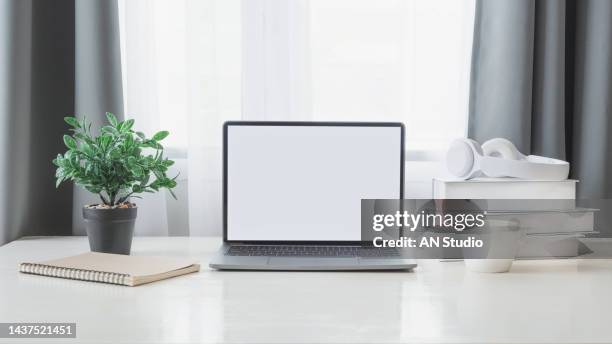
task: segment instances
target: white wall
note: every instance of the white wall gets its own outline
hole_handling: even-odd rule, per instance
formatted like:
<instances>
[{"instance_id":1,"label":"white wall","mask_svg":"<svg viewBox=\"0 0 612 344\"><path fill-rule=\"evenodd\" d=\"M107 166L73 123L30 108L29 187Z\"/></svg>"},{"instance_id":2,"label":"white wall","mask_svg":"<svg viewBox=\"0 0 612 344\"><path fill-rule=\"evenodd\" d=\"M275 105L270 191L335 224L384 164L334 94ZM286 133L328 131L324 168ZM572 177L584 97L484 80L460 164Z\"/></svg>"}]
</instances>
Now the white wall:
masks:
<instances>
[{"instance_id":1,"label":"white wall","mask_svg":"<svg viewBox=\"0 0 612 344\"><path fill-rule=\"evenodd\" d=\"M432 160L428 161L406 161L405 168L405 176L404 199L427 199L432 198L432 179L438 177L444 177L446 174L444 165L441 160Z\"/></svg>"}]
</instances>

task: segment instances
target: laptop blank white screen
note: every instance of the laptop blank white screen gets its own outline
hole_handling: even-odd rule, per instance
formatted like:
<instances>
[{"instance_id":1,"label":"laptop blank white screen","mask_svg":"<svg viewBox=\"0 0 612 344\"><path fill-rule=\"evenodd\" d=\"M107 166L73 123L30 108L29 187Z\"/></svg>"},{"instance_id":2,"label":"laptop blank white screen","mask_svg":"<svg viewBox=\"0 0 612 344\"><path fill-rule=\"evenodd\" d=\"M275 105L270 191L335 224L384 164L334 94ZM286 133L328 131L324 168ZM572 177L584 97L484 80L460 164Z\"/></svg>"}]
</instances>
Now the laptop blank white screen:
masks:
<instances>
[{"instance_id":1,"label":"laptop blank white screen","mask_svg":"<svg viewBox=\"0 0 612 344\"><path fill-rule=\"evenodd\" d=\"M361 198L400 198L401 144L401 127L359 126L298 126L228 125L227 133L227 239L233 241L361 241L360 228Z\"/></svg>"}]
</instances>

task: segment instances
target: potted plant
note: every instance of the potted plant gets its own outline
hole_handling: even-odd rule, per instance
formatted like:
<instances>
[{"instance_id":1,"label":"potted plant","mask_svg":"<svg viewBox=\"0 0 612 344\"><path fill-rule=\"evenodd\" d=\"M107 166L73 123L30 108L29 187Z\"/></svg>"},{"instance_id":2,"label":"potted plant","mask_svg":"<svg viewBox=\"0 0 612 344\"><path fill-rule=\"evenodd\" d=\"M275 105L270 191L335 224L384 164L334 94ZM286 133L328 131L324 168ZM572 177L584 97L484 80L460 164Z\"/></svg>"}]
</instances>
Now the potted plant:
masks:
<instances>
[{"instance_id":1,"label":"potted plant","mask_svg":"<svg viewBox=\"0 0 612 344\"><path fill-rule=\"evenodd\" d=\"M95 137L91 131L91 123L84 118L80 120L74 117L64 117L65 122L71 127L72 135L64 135L63 140L68 149L63 155L59 154L52 162L56 167L56 188L64 181L70 180L92 193L99 195L101 203L83 206L83 213L91 251L122 254L130 254L133 231L137 213L137 206L129 200L133 198L142 198L137 195L144 192L153 193L165 187L176 198L172 190L176 185L176 177L168 178L166 174L169 168L174 162L163 156L163 147L159 142L169 135L168 131L157 132L152 138L148 138L141 132L133 131L134 120L130 119L120 122L112 113L106 113L109 124L102 127Z\"/></svg>"}]
</instances>

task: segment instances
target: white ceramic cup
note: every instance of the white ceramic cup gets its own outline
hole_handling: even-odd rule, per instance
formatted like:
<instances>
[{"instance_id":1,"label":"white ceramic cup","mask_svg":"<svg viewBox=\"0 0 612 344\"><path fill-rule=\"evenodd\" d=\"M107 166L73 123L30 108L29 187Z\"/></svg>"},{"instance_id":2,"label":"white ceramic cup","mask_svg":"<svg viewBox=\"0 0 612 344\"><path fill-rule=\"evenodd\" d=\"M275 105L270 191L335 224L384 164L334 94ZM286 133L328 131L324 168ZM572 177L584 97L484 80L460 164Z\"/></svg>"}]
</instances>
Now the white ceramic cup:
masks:
<instances>
[{"instance_id":1,"label":"white ceramic cup","mask_svg":"<svg viewBox=\"0 0 612 344\"><path fill-rule=\"evenodd\" d=\"M495 259L466 259L465 264L468 270L475 272L490 273L495 273L508 272L511 268L514 259Z\"/></svg>"},{"instance_id":2,"label":"white ceramic cup","mask_svg":"<svg viewBox=\"0 0 612 344\"><path fill-rule=\"evenodd\" d=\"M511 268L519 243L521 235L518 221L512 220L494 220L486 219L486 226L487 233L486 238L489 242L489 250L487 256L492 258L480 259L465 259L464 262L467 269L474 272L489 273L495 273L508 272Z\"/></svg>"}]
</instances>

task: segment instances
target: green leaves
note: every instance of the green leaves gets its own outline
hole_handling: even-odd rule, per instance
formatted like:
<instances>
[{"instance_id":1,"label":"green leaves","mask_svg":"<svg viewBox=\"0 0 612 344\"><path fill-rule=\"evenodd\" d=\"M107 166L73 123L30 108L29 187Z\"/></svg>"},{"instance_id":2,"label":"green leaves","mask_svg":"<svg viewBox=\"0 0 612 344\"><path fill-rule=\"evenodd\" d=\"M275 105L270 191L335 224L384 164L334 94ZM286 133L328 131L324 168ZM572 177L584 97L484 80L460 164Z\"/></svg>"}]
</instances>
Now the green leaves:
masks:
<instances>
[{"instance_id":1,"label":"green leaves","mask_svg":"<svg viewBox=\"0 0 612 344\"><path fill-rule=\"evenodd\" d=\"M117 129L113 126L105 126L101 128L101 132L105 134L108 134L112 136L119 136L120 134L119 130Z\"/></svg>"},{"instance_id":2,"label":"green leaves","mask_svg":"<svg viewBox=\"0 0 612 344\"><path fill-rule=\"evenodd\" d=\"M77 145L76 140L72 137L68 135L64 135L63 138L64 144L70 149L76 149Z\"/></svg>"},{"instance_id":3,"label":"green leaves","mask_svg":"<svg viewBox=\"0 0 612 344\"><path fill-rule=\"evenodd\" d=\"M81 142L79 151L80 151L89 157L89 156L93 156L95 153L94 149L85 141Z\"/></svg>"},{"instance_id":4,"label":"green leaves","mask_svg":"<svg viewBox=\"0 0 612 344\"><path fill-rule=\"evenodd\" d=\"M64 121L71 126L76 129L80 128L81 127L78 121L75 117L64 117Z\"/></svg>"},{"instance_id":5,"label":"green leaves","mask_svg":"<svg viewBox=\"0 0 612 344\"><path fill-rule=\"evenodd\" d=\"M158 141L160 141L167 137L169 134L169 132L167 131L159 131L153 136L153 140Z\"/></svg>"},{"instance_id":6,"label":"green leaves","mask_svg":"<svg viewBox=\"0 0 612 344\"><path fill-rule=\"evenodd\" d=\"M129 132L132 127L134 123L134 119L130 119L123 122L118 125L118 130L119 128L120 132L125 133Z\"/></svg>"},{"instance_id":7,"label":"green leaves","mask_svg":"<svg viewBox=\"0 0 612 344\"><path fill-rule=\"evenodd\" d=\"M114 127L116 127L118 125L118 121L115 115L109 112L106 112L106 116L109 123Z\"/></svg>"},{"instance_id":8,"label":"green leaves","mask_svg":"<svg viewBox=\"0 0 612 344\"><path fill-rule=\"evenodd\" d=\"M175 196L171 189L176 187L176 181L167 176L168 169L174 162L163 156L164 147L158 142L164 139L169 135L169 131L159 131L149 139L144 133L133 131L134 120L119 121L112 113L106 113L109 125L101 127L98 135L92 135L91 123L84 119L80 121L73 117L65 117L64 121L71 127L72 135L64 135L63 140L68 150L63 154L58 154L52 162L56 167L56 187L64 181L70 180L83 187L90 192L99 194L101 200L106 204L115 205L125 201L130 197L139 197L135 194L146 192L155 192L163 188L168 189L174 198Z\"/></svg>"}]
</instances>

